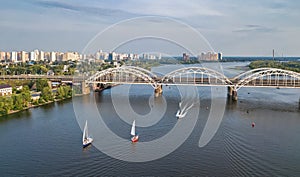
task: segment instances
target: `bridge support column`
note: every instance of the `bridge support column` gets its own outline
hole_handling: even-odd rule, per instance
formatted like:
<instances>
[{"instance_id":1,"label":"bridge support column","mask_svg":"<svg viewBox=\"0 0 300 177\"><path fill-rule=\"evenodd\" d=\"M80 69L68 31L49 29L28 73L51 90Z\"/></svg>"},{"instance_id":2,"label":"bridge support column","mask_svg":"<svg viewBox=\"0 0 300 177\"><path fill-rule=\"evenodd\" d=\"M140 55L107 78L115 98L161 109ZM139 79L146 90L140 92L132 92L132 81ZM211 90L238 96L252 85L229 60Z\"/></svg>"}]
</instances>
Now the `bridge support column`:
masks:
<instances>
[{"instance_id":1,"label":"bridge support column","mask_svg":"<svg viewBox=\"0 0 300 177\"><path fill-rule=\"evenodd\" d=\"M86 84L85 81L81 82L82 92L82 94L89 94L90 93L90 89L87 85L86 87Z\"/></svg>"},{"instance_id":2,"label":"bridge support column","mask_svg":"<svg viewBox=\"0 0 300 177\"><path fill-rule=\"evenodd\" d=\"M234 88L229 86L228 89L228 96L227 94L228 98L228 99L232 99L233 101L237 101L238 99L237 90Z\"/></svg>"},{"instance_id":3,"label":"bridge support column","mask_svg":"<svg viewBox=\"0 0 300 177\"><path fill-rule=\"evenodd\" d=\"M233 101L237 101L238 99L237 91L235 90L233 90L232 93L232 99Z\"/></svg>"},{"instance_id":4,"label":"bridge support column","mask_svg":"<svg viewBox=\"0 0 300 177\"><path fill-rule=\"evenodd\" d=\"M162 86L163 85L158 85L158 87L154 90L155 94L155 96L160 96L158 95L162 94L163 91Z\"/></svg>"},{"instance_id":5,"label":"bridge support column","mask_svg":"<svg viewBox=\"0 0 300 177\"><path fill-rule=\"evenodd\" d=\"M228 95L227 95L230 99L232 96L233 92L233 88L229 86L228 87Z\"/></svg>"}]
</instances>

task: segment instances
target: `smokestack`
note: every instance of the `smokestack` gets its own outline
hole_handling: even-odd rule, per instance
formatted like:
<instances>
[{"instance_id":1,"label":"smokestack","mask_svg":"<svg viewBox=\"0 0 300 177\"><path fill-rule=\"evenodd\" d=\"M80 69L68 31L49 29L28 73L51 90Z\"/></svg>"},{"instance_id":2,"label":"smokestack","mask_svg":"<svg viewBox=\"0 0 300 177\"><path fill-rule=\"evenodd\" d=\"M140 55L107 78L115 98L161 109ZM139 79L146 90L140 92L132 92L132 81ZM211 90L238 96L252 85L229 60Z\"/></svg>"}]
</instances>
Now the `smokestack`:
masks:
<instances>
[{"instance_id":1,"label":"smokestack","mask_svg":"<svg viewBox=\"0 0 300 177\"><path fill-rule=\"evenodd\" d=\"M274 48L273 50L273 61L274 59Z\"/></svg>"}]
</instances>

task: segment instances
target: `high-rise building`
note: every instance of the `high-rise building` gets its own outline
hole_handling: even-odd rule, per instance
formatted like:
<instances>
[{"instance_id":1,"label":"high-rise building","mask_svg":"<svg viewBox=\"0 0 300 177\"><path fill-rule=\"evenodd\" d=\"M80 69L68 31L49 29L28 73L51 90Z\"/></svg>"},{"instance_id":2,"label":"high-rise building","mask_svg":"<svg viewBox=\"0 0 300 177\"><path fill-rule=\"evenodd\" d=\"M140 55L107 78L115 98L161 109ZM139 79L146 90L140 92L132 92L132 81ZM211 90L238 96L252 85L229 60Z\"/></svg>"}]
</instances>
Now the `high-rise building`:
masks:
<instances>
[{"instance_id":1,"label":"high-rise building","mask_svg":"<svg viewBox=\"0 0 300 177\"><path fill-rule=\"evenodd\" d=\"M37 60L37 56L35 51L31 51L33 52L30 52L30 61L36 61Z\"/></svg>"},{"instance_id":2,"label":"high-rise building","mask_svg":"<svg viewBox=\"0 0 300 177\"><path fill-rule=\"evenodd\" d=\"M28 55L29 54L25 51L21 51L20 53L20 57L19 57L18 61L23 62L25 62L29 60Z\"/></svg>"},{"instance_id":3,"label":"high-rise building","mask_svg":"<svg viewBox=\"0 0 300 177\"><path fill-rule=\"evenodd\" d=\"M50 52L50 59L49 57L50 62L55 62L57 60L56 57L56 53L54 52Z\"/></svg>"},{"instance_id":4,"label":"high-rise building","mask_svg":"<svg viewBox=\"0 0 300 177\"><path fill-rule=\"evenodd\" d=\"M114 52L110 52L108 58L109 61L115 61L116 60L117 54Z\"/></svg>"},{"instance_id":5,"label":"high-rise building","mask_svg":"<svg viewBox=\"0 0 300 177\"><path fill-rule=\"evenodd\" d=\"M5 61L6 59L6 52L1 51L0 54L0 59L1 61Z\"/></svg>"},{"instance_id":6,"label":"high-rise building","mask_svg":"<svg viewBox=\"0 0 300 177\"><path fill-rule=\"evenodd\" d=\"M199 60L213 61L217 61L219 58L220 57L223 55L220 53L209 52L205 53L202 52L199 56L198 54L198 60L201 61Z\"/></svg>"},{"instance_id":7,"label":"high-rise building","mask_svg":"<svg viewBox=\"0 0 300 177\"><path fill-rule=\"evenodd\" d=\"M188 54L184 53L183 54L183 61L189 61L190 60L190 56Z\"/></svg>"},{"instance_id":8,"label":"high-rise building","mask_svg":"<svg viewBox=\"0 0 300 177\"><path fill-rule=\"evenodd\" d=\"M56 61L60 61L59 62L63 60L63 54L65 54L61 52L57 52L56 55Z\"/></svg>"},{"instance_id":9,"label":"high-rise building","mask_svg":"<svg viewBox=\"0 0 300 177\"><path fill-rule=\"evenodd\" d=\"M11 62L11 52L6 52L6 61Z\"/></svg>"},{"instance_id":10,"label":"high-rise building","mask_svg":"<svg viewBox=\"0 0 300 177\"><path fill-rule=\"evenodd\" d=\"M45 58L44 53L43 51L39 51L38 60L40 61L44 61L44 56Z\"/></svg>"},{"instance_id":11,"label":"high-rise building","mask_svg":"<svg viewBox=\"0 0 300 177\"><path fill-rule=\"evenodd\" d=\"M78 61L80 57L79 53L77 52L68 52L64 53L62 57L62 61Z\"/></svg>"},{"instance_id":12,"label":"high-rise building","mask_svg":"<svg viewBox=\"0 0 300 177\"><path fill-rule=\"evenodd\" d=\"M11 60L13 63L17 62L17 52L13 51L11 53Z\"/></svg>"},{"instance_id":13,"label":"high-rise building","mask_svg":"<svg viewBox=\"0 0 300 177\"><path fill-rule=\"evenodd\" d=\"M218 53L218 60L222 60L222 53Z\"/></svg>"}]
</instances>

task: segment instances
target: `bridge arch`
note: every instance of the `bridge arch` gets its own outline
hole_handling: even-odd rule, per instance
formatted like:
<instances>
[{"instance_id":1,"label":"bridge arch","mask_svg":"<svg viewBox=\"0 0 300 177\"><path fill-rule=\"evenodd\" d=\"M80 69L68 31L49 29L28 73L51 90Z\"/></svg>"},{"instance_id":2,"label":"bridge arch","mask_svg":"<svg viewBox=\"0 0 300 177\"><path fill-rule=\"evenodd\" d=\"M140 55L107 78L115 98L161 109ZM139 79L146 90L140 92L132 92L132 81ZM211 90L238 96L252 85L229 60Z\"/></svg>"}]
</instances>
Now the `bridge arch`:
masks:
<instances>
[{"instance_id":1,"label":"bridge arch","mask_svg":"<svg viewBox=\"0 0 300 177\"><path fill-rule=\"evenodd\" d=\"M157 82L153 79L154 74L149 71L142 68L130 66L121 66L123 67L109 68L105 70L99 71L87 79L86 82L87 84L94 83L108 83L133 84L150 84L155 90L158 86Z\"/></svg>"},{"instance_id":2,"label":"bridge arch","mask_svg":"<svg viewBox=\"0 0 300 177\"><path fill-rule=\"evenodd\" d=\"M148 75L153 78L157 78L157 75L156 75L150 71L146 69L140 67L134 66L122 66L124 67L132 69L138 70Z\"/></svg>"},{"instance_id":3,"label":"bridge arch","mask_svg":"<svg viewBox=\"0 0 300 177\"><path fill-rule=\"evenodd\" d=\"M184 85L185 84L202 85L212 86L213 85L232 85L232 82L224 75L212 69L207 68L203 67L186 67L184 68L178 69L167 74L162 78L161 82L165 84L171 84L175 83L180 85L180 84ZM188 77L191 76L193 77Z\"/></svg>"},{"instance_id":4,"label":"bridge arch","mask_svg":"<svg viewBox=\"0 0 300 177\"><path fill-rule=\"evenodd\" d=\"M247 86L247 84L251 83L251 85L254 85L258 87L266 87L264 86L273 87L278 87L283 86L281 87L291 88L300 87L300 73L294 72L292 71L275 68L259 68L251 70L250 70L241 74L237 76L233 79L236 83L234 86L235 90L238 90L243 87Z\"/></svg>"}]
</instances>

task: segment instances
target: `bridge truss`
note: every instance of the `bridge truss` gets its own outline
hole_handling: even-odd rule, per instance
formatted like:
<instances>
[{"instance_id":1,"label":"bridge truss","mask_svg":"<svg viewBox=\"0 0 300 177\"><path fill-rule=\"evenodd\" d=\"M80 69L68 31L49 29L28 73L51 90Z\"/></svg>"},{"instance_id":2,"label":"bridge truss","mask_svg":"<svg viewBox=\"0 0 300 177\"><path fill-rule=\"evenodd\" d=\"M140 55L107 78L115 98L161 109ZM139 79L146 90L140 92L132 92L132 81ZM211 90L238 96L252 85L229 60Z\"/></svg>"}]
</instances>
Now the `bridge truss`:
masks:
<instances>
[{"instance_id":1,"label":"bridge truss","mask_svg":"<svg viewBox=\"0 0 300 177\"><path fill-rule=\"evenodd\" d=\"M135 67L131 66L121 66L123 67L111 68L101 71L98 72L86 80L87 85L88 84L94 84L101 83L105 84L109 83L116 84L150 84L155 90L158 86L157 81L156 83L155 78L156 76L149 71L142 68Z\"/></svg>"},{"instance_id":2,"label":"bridge truss","mask_svg":"<svg viewBox=\"0 0 300 177\"><path fill-rule=\"evenodd\" d=\"M274 68L259 68L257 69L251 70L241 74L233 78L234 86L235 90L237 90L243 87L275 87L296 88L300 88L300 73L295 72L291 71Z\"/></svg>"},{"instance_id":3,"label":"bridge truss","mask_svg":"<svg viewBox=\"0 0 300 177\"><path fill-rule=\"evenodd\" d=\"M228 86L232 85L232 82L224 75L214 70L208 68L200 67L190 67L186 68L182 68L171 72L167 74L161 79L161 83L171 85L187 85L206 86Z\"/></svg>"}]
</instances>

